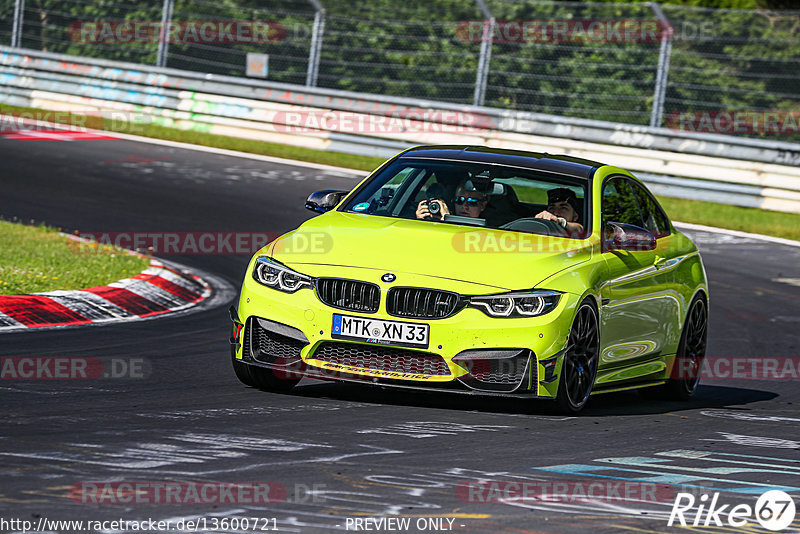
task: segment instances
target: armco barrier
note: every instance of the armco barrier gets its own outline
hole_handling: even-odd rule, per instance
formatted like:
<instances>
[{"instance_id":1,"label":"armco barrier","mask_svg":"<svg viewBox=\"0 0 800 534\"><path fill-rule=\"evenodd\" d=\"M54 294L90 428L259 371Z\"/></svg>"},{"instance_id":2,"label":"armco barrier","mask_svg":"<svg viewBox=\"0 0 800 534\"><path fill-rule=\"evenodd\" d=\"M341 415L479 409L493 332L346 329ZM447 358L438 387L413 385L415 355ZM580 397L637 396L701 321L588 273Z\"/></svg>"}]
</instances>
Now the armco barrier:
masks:
<instances>
[{"instance_id":1,"label":"armco barrier","mask_svg":"<svg viewBox=\"0 0 800 534\"><path fill-rule=\"evenodd\" d=\"M468 144L566 154L611 163L638 173L658 194L723 202L737 205L800 213L800 144L719 135L699 134L647 127L428 101L369 95L275 83L79 57L0 47L0 103L64 111L95 112L113 118L115 113L131 114L146 122L190 130L349 153L387 157L404 148L418 144ZM403 118L402 127L385 130L353 131L335 127L293 128L286 121L287 113L323 115L326 111L345 112L352 121L374 121L380 117Z\"/></svg>"}]
</instances>

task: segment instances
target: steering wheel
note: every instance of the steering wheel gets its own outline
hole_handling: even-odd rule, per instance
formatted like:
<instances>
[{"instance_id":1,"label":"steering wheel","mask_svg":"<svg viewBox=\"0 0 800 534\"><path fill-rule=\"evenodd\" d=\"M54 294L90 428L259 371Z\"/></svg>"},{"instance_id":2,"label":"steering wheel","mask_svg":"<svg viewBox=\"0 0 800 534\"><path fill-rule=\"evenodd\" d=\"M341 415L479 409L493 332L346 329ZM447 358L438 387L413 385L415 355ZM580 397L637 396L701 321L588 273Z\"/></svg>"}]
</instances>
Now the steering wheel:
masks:
<instances>
[{"instance_id":1,"label":"steering wheel","mask_svg":"<svg viewBox=\"0 0 800 534\"><path fill-rule=\"evenodd\" d=\"M499 227L501 229L519 231L533 233L549 235L561 236L565 237L569 235L568 231L558 222L545 219L528 217L514 220Z\"/></svg>"}]
</instances>

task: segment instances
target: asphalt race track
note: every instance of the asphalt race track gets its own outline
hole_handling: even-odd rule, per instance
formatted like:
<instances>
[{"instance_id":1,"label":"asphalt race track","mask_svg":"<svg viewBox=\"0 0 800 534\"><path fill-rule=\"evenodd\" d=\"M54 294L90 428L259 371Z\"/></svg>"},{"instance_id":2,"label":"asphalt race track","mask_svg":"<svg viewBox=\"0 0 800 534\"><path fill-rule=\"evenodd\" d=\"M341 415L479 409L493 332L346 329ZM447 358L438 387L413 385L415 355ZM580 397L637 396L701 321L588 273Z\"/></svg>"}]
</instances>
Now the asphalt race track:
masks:
<instances>
[{"instance_id":1,"label":"asphalt race track","mask_svg":"<svg viewBox=\"0 0 800 534\"><path fill-rule=\"evenodd\" d=\"M718 504L754 504L761 493L775 487L800 496L800 248L720 234L689 232L701 248L710 280L711 302L709 356L740 362L768 358L778 361L786 379L743 379L730 375L704 381L691 403L673 403L628 392L595 397L581 418L555 416L548 404L381 390L305 380L289 394L266 394L239 384L230 367L228 304L192 314L130 324L0 335L0 357L91 357L141 363L147 372L116 379L82 380L0 380L2 411L0 431L0 518L25 520L54 533L80 530L49 525L45 520L171 520L170 532L332 532L336 531L505 533L538 532L767 532L753 518L743 526L695 526L666 526L678 488L711 497L719 491ZM309 191L352 187L359 174L272 163L123 140L27 141L0 139L1 182L0 215L85 232L285 232L313 215L302 206ZM196 483L269 483L269 499L199 500L159 502L150 493L138 503L130 491L117 491L122 484ZM224 254L187 254L164 257L212 274L238 289L249 256ZM595 499L547 498L550 483L576 495L595 482ZM408 520L409 524L376 522L385 517ZM109 524L103 532L136 532ZM106 494L88 491L91 487L112 487ZM17 527L0 524L1 532L22 531ZM230 523L249 517L249 527ZM175 526L180 519L205 522ZM800 527L800 514L786 532ZM685 516L691 524L696 508Z\"/></svg>"}]
</instances>

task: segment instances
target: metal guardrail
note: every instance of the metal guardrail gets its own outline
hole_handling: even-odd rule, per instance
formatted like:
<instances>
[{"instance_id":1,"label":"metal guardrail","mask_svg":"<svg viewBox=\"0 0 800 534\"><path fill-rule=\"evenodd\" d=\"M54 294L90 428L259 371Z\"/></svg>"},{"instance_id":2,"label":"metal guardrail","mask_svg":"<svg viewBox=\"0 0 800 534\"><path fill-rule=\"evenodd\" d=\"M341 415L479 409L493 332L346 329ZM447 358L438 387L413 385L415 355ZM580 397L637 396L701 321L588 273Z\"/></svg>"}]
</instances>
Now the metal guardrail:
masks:
<instances>
[{"instance_id":1,"label":"metal guardrail","mask_svg":"<svg viewBox=\"0 0 800 534\"><path fill-rule=\"evenodd\" d=\"M420 100L353 93L139 65L0 47L0 103L69 111L93 111L113 117L115 113L166 126L326 150L387 157L404 148L423 143L475 144L534 151L563 153L613 163L638 173L658 194L800 213L800 144L693 133L665 129ZM340 128L295 128L288 114L322 114L345 112L352 121L376 121L378 117L401 119L402 127L383 131L350 131Z\"/></svg>"},{"instance_id":2,"label":"metal guardrail","mask_svg":"<svg viewBox=\"0 0 800 534\"><path fill-rule=\"evenodd\" d=\"M448 0L446 9L436 2L362 2L356 7L348 0L260 0L256 2L220 2L213 0L144 0L137 2L88 2L84 0L6 0L0 6L0 42L13 47L236 76L268 76L271 81L411 98L426 97L441 101L652 126L668 125L687 112L745 111L758 112L797 109L800 98L800 55L795 24L800 11L765 9L717 9L650 1L633 3L562 0ZM761 130L776 139L800 140L796 128L774 129L770 127ZM760 2L767 5L790 7L788 2Z\"/></svg>"}]
</instances>

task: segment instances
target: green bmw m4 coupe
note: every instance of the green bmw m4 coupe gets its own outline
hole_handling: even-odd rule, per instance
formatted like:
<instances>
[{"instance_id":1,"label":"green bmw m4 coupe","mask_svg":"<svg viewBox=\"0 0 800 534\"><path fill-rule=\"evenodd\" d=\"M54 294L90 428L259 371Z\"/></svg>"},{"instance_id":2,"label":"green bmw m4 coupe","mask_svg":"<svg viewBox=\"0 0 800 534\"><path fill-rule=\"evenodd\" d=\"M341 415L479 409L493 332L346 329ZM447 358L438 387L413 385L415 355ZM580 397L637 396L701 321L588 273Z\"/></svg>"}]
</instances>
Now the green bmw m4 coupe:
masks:
<instances>
[{"instance_id":1,"label":"green bmw m4 coupe","mask_svg":"<svg viewBox=\"0 0 800 534\"><path fill-rule=\"evenodd\" d=\"M688 399L695 391L706 346L709 296L704 266L694 243L676 229L644 183L622 168L572 157L470 146L421 146L403 152L387 161L351 191L319 191L310 195L305 206L320 214L259 250L248 265L238 305L231 308L233 328L231 357L236 375L245 384L269 391L287 391L305 377L477 395L552 399L567 413L579 413L592 395L635 388L659 388L676 399Z\"/></svg>"}]
</instances>

